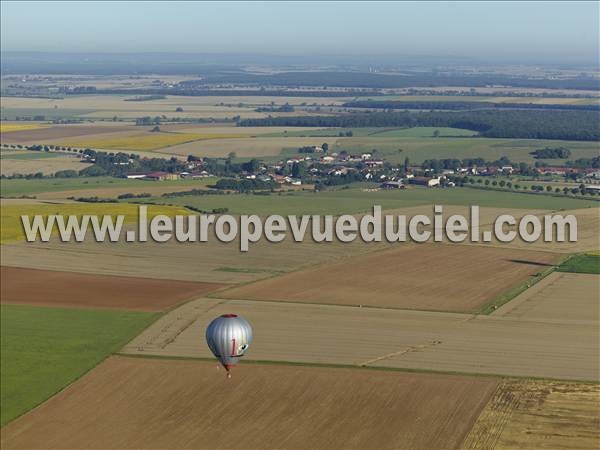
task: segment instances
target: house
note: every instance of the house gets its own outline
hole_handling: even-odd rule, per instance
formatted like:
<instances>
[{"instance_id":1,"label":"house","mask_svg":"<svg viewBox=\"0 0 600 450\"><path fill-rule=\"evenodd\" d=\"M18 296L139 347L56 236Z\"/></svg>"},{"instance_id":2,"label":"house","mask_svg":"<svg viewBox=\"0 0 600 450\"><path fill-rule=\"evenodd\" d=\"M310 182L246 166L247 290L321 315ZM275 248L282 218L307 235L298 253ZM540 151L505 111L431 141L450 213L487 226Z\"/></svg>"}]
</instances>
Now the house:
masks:
<instances>
[{"instance_id":1,"label":"house","mask_svg":"<svg viewBox=\"0 0 600 450\"><path fill-rule=\"evenodd\" d=\"M367 160L372 158L372 154L370 153L365 153L361 154L361 159L363 160Z\"/></svg>"},{"instance_id":2,"label":"house","mask_svg":"<svg viewBox=\"0 0 600 450\"><path fill-rule=\"evenodd\" d=\"M364 161L365 166L370 167L374 167L383 166L384 163L383 160L374 160L370 159Z\"/></svg>"},{"instance_id":3,"label":"house","mask_svg":"<svg viewBox=\"0 0 600 450\"><path fill-rule=\"evenodd\" d=\"M154 172L146 174L146 176L142 178L145 180L157 181L172 180L176 180L180 177L179 176L178 174L166 172L158 171L159 172Z\"/></svg>"},{"instance_id":4,"label":"house","mask_svg":"<svg viewBox=\"0 0 600 450\"><path fill-rule=\"evenodd\" d=\"M424 186L428 187L432 187L439 186L440 184L440 178L420 177L413 177L409 179L409 183L412 184Z\"/></svg>"},{"instance_id":5,"label":"house","mask_svg":"<svg viewBox=\"0 0 600 450\"><path fill-rule=\"evenodd\" d=\"M400 181L387 181L383 183L380 186L385 189L405 189L405 184Z\"/></svg>"},{"instance_id":6,"label":"house","mask_svg":"<svg viewBox=\"0 0 600 450\"><path fill-rule=\"evenodd\" d=\"M321 162L327 164L333 163L335 160L335 158L331 156L324 156L321 158Z\"/></svg>"},{"instance_id":7,"label":"house","mask_svg":"<svg viewBox=\"0 0 600 450\"><path fill-rule=\"evenodd\" d=\"M502 166L501 169L502 172L508 174L512 174L514 170L512 166Z\"/></svg>"}]
</instances>

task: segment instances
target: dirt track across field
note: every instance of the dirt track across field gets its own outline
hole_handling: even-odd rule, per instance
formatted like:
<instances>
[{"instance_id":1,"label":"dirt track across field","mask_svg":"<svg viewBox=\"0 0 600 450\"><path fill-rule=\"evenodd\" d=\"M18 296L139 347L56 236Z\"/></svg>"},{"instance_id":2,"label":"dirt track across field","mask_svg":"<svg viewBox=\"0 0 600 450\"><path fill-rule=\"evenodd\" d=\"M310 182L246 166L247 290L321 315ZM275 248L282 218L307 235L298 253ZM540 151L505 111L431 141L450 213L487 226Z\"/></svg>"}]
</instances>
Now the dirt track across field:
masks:
<instances>
[{"instance_id":1,"label":"dirt track across field","mask_svg":"<svg viewBox=\"0 0 600 450\"><path fill-rule=\"evenodd\" d=\"M122 351L130 354L189 357L212 357L203 342L205 328L214 317L226 313L237 313L247 318L256 330L254 341L247 355L247 359L415 369L518 376L600 381L600 323L592 320L575 320L564 322L556 320L532 319L431 312L285 303L225 300L212 298L194 300L166 314L126 346Z\"/></svg>"},{"instance_id":2,"label":"dirt track across field","mask_svg":"<svg viewBox=\"0 0 600 450\"><path fill-rule=\"evenodd\" d=\"M489 378L347 369L268 365L242 365L235 368L231 380L212 362L161 360L119 357L112 357L90 373L36 409L3 428L1 441L3 449L186 449L238 449L277 448L281 449L448 448L458 448L498 385L498 379Z\"/></svg>"},{"instance_id":3,"label":"dirt track across field","mask_svg":"<svg viewBox=\"0 0 600 450\"><path fill-rule=\"evenodd\" d=\"M147 311L158 311L166 309L194 297L199 297L224 286L214 283L202 283L100 275L92 275L68 272L30 269L2 266L1 271L1 303L6 304L24 304L29 305L97 308L112 308Z\"/></svg>"},{"instance_id":4,"label":"dirt track across field","mask_svg":"<svg viewBox=\"0 0 600 450\"><path fill-rule=\"evenodd\" d=\"M531 276L548 268L560 261L560 256L554 253L462 245L430 245L410 245L388 251L359 256L339 262L264 280L225 291L218 296L225 298L238 299L304 302L327 304L356 305L409 309L450 311L457 312L475 312L484 304L514 286L524 282Z\"/></svg>"}]
</instances>

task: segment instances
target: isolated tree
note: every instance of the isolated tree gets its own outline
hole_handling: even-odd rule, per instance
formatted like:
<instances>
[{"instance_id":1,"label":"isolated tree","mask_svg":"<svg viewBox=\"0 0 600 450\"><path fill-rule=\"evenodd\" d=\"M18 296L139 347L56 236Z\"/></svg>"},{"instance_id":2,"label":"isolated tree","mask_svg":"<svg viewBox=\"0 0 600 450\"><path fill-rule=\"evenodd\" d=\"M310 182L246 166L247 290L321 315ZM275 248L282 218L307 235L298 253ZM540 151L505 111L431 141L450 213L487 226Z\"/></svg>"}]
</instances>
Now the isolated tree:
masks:
<instances>
[{"instance_id":1,"label":"isolated tree","mask_svg":"<svg viewBox=\"0 0 600 450\"><path fill-rule=\"evenodd\" d=\"M439 130L435 129L437 130L434 130L433 135L434 138L438 138L440 135L440 134Z\"/></svg>"},{"instance_id":2,"label":"isolated tree","mask_svg":"<svg viewBox=\"0 0 600 450\"><path fill-rule=\"evenodd\" d=\"M322 146L323 152L326 153L328 152L329 148L329 147L328 143L323 143Z\"/></svg>"}]
</instances>

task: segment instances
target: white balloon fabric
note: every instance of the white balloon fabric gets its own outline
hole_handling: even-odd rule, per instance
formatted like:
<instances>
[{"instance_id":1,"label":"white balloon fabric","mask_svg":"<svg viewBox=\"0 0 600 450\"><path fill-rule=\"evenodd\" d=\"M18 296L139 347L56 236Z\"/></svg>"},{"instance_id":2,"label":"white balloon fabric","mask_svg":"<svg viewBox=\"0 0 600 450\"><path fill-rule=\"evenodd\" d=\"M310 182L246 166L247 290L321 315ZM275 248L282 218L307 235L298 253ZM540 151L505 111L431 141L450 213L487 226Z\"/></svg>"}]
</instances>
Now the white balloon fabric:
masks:
<instances>
[{"instance_id":1,"label":"white balloon fabric","mask_svg":"<svg viewBox=\"0 0 600 450\"><path fill-rule=\"evenodd\" d=\"M248 349L252 341L253 335L253 331L248 321L242 317L235 314L224 314L214 319L208 326L206 332L206 339L208 346L212 352L225 368L228 372L234 364L235 365Z\"/></svg>"}]
</instances>

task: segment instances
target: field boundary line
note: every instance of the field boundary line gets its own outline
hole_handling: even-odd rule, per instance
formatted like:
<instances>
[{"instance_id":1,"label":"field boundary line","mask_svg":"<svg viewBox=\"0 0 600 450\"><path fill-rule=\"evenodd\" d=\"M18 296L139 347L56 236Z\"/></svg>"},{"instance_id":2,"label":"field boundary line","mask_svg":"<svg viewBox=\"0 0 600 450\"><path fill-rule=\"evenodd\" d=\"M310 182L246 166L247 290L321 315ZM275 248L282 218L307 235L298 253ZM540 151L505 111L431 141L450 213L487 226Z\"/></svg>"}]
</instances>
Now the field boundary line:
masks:
<instances>
[{"instance_id":1,"label":"field boundary line","mask_svg":"<svg viewBox=\"0 0 600 450\"><path fill-rule=\"evenodd\" d=\"M546 377L528 376L510 375L494 373L470 372L420 368L377 366L362 366L354 364L321 363L315 362L262 360L250 359L245 360L241 359L240 364L245 365L279 365L300 366L347 369L364 370L386 371L433 374L439 374L491 378L495 378L505 380L521 380L552 381L576 384L600 385L600 381L585 379L569 379ZM149 354L140 354L117 352L113 356L121 357L147 359L172 360L185 360L207 362L216 362L216 358L206 357L180 356Z\"/></svg>"}]
</instances>

